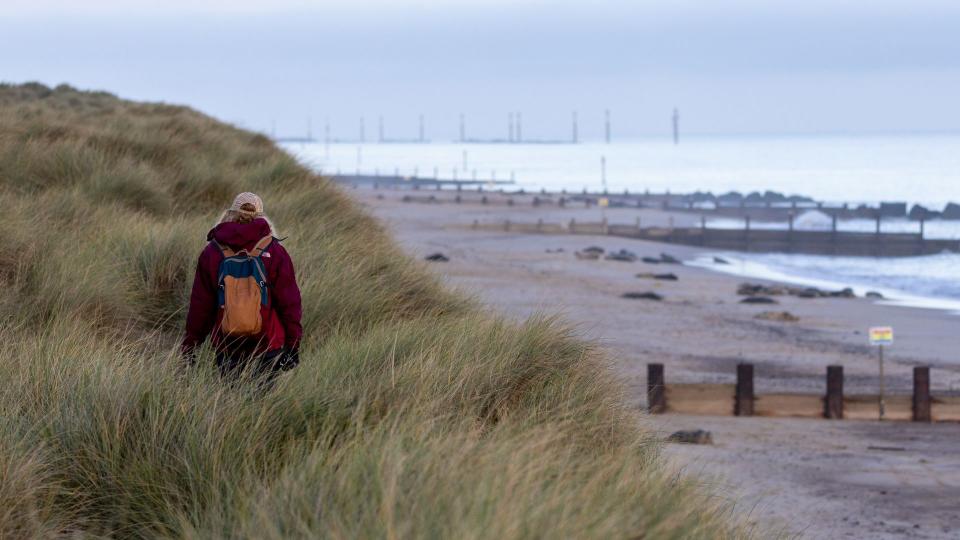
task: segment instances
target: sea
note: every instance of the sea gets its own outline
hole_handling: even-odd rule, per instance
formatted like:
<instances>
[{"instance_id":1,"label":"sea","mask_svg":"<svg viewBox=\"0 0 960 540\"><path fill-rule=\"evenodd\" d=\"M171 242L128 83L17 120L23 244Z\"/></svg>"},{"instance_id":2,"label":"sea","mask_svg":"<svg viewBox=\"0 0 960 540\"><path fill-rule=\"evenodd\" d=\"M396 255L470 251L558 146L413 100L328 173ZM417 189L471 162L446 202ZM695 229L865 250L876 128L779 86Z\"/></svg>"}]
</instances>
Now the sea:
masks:
<instances>
[{"instance_id":1,"label":"sea","mask_svg":"<svg viewBox=\"0 0 960 540\"><path fill-rule=\"evenodd\" d=\"M808 196L827 203L874 204L881 202L905 202L941 211L948 202L960 203L960 134L902 134L894 135L686 136L677 144L662 138L638 138L607 143L592 141L570 144L529 142L522 144L437 142L415 143L283 143L285 148L321 173L398 175L448 179L515 182L504 189L591 191L640 191L684 193L707 190L714 193L768 191ZM941 309L960 314L960 253L901 258L839 257L786 254L715 253L691 263L740 276L832 288L852 287L856 292L880 291L889 303L922 308ZM960 238L960 221L927 221L925 231L930 238ZM904 219L883 221L883 231L917 231L918 224ZM865 219L840 222L840 229L873 231L874 223ZM743 227L739 220L719 219L709 222L712 227ZM753 222L752 227L779 228L786 224ZM712 263L715 254L734 264L720 265Z\"/></svg>"}]
</instances>

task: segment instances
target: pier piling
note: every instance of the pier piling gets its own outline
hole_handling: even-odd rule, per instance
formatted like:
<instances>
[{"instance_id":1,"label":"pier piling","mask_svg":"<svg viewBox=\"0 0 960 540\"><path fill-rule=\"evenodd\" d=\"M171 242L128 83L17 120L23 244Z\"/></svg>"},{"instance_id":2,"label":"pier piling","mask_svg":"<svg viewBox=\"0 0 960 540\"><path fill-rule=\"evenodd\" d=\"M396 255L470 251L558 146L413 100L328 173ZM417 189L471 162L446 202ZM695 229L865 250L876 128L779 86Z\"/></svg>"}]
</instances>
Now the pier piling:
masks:
<instances>
[{"instance_id":1,"label":"pier piling","mask_svg":"<svg viewBox=\"0 0 960 540\"><path fill-rule=\"evenodd\" d=\"M752 416L754 412L754 374L753 365L748 363L741 363L737 365L737 379L735 396L734 411L734 416Z\"/></svg>"},{"instance_id":2,"label":"pier piling","mask_svg":"<svg viewBox=\"0 0 960 540\"><path fill-rule=\"evenodd\" d=\"M929 367L925 366L917 366L913 368L913 385L912 408L912 420L916 422L928 422L932 421L931 412L930 379Z\"/></svg>"},{"instance_id":3,"label":"pier piling","mask_svg":"<svg viewBox=\"0 0 960 540\"><path fill-rule=\"evenodd\" d=\"M648 405L648 412L651 414L660 414L666 411L667 405L665 389L664 370L663 364L659 363L652 363L648 365L647 389Z\"/></svg>"},{"instance_id":4,"label":"pier piling","mask_svg":"<svg viewBox=\"0 0 960 540\"><path fill-rule=\"evenodd\" d=\"M830 419L843 419L843 366L832 365L827 367L827 384L826 395L824 401L824 417Z\"/></svg>"}]
</instances>

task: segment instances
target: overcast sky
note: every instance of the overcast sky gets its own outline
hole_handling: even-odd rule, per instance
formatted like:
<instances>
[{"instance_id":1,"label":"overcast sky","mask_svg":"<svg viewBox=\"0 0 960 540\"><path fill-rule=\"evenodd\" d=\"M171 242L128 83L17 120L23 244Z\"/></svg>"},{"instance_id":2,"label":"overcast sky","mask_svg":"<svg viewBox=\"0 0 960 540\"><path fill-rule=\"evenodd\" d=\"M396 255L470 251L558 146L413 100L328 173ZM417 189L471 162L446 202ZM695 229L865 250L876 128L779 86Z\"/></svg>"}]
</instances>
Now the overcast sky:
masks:
<instances>
[{"instance_id":1,"label":"overcast sky","mask_svg":"<svg viewBox=\"0 0 960 540\"><path fill-rule=\"evenodd\" d=\"M526 137L568 137L572 110L579 112L583 137L600 137L605 107L612 111L614 137L669 134L672 107L679 107L684 131L716 134L761 133L959 131L960 123L960 2L953 0L872 1L682 0L659 1L345 0L340 2L295 0L161 0L138 2L115 0L2 0L0 7L0 80L15 82L34 80L108 90L129 98L183 103L246 127L285 134L303 133L309 116L318 135L327 117L335 137L356 137L363 115L368 139L375 137L378 115L384 116L387 136L414 136L419 113L425 114L429 138L455 138L459 113L465 113L470 136L507 136L507 111L522 111Z\"/></svg>"}]
</instances>

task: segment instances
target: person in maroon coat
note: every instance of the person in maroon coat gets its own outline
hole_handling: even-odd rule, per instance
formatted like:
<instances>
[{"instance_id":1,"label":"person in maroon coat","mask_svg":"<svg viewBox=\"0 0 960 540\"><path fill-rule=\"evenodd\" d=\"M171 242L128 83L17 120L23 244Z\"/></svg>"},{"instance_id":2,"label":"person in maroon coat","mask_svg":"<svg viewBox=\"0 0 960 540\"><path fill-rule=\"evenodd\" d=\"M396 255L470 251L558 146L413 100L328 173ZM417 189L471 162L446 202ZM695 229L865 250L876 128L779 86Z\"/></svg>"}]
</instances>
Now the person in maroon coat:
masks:
<instances>
[{"instance_id":1,"label":"person in maroon coat","mask_svg":"<svg viewBox=\"0 0 960 540\"><path fill-rule=\"evenodd\" d=\"M195 274L181 350L188 362L193 363L197 349L209 335L216 354L216 361L222 375L236 374L249 367L254 374L272 377L278 372L293 368L299 363L299 346L302 335L301 317L302 313L300 292L296 282L292 259L280 242L270 221L263 212L263 203L259 196L251 193L241 193L207 236L208 243L200 255ZM218 274L220 263L224 258L222 246L236 251L253 249L257 242L269 236L275 237L260 255L267 275L269 300L260 335L249 337L229 337L220 332L221 311L218 298Z\"/></svg>"}]
</instances>

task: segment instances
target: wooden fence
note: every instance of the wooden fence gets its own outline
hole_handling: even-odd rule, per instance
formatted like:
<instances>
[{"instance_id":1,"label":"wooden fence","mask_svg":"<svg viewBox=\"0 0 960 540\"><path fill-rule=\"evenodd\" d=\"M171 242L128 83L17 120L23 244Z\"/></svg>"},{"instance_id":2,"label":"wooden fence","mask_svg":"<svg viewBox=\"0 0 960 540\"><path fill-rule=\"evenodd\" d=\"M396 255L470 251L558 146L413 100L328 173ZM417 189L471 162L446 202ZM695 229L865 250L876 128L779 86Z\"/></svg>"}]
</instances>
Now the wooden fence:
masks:
<instances>
[{"instance_id":1,"label":"wooden fence","mask_svg":"<svg viewBox=\"0 0 960 540\"><path fill-rule=\"evenodd\" d=\"M843 419L878 419L879 395L845 395L843 388L843 366L828 366L823 394L769 393L758 394L754 390L754 370L752 364L738 364L736 384L667 384L662 363L648 364L647 390L648 410L651 414L672 413L688 414ZM960 396L932 396L930 392L930 371L928 367L913 367L913 395L888 395L884 396L885 410L884 419L921 422L944 421L960 421Z\"/></svg>"}]
</instances>

